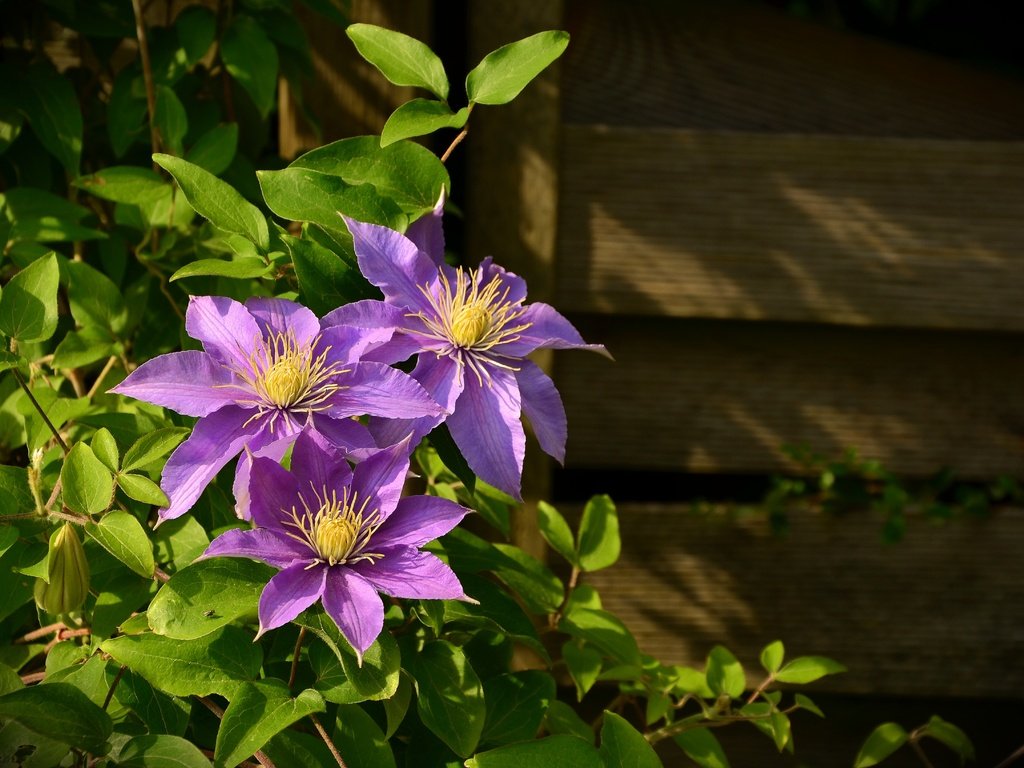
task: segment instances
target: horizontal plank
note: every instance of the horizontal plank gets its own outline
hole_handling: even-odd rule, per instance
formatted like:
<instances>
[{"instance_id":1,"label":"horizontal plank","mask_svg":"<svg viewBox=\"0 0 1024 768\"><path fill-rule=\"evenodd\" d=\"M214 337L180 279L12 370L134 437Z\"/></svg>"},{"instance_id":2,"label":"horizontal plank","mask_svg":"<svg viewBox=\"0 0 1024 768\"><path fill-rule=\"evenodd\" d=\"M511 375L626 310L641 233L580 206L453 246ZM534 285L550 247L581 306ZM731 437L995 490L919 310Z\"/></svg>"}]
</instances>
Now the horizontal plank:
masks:
<instances>
[{"instance_id":1,"label":"horizontal plank","mask_svg":"<svg viewBox=\"0 0 1024 768\"><path fill-rule=\"evenodd\" d=\"M867 513L836 518L812 514L794 515L789 536L773 535L765 517L731 520L723 516L702 516L668 505L619 505L624 548L619 564L585 578L599 590L605 607L621 617L638 638L641 649L667 662L700 666L713 644L724 643L739 655L756 685L763 678L757 660L759 649L776 638L785 641L788 656L814 654L830 656L846 665L850 672L815 683L811 690L921 696L1016 697L1024 681L1018 663L1024 648L1024 559L1024 510L1001 510L988 520L958 520L940 526L912 518L905 539L896 545L882 544L879 521Z\"/></svg>"},{"instance_id":2,"label":"horizontal plank","mask_svg":"<svg viewBox=\"0 0 1024 768\"><path fill-rule=\"evenodd\" d=\"M1011 330L1024 330L1024 201L1024 142L982 142L723 133L564 126L557 296L562 307L575 311L822 322L862 325Z\"/></svg>"},{"instance_id":3,"label":"horizontal plank","mask_svg":"<svg viewBox=\"0 0 1024 768\"><path fill-rule=\"evenodd\" d=\"M622 0L573 0L567 3L566 19L573 41L565 55L563 117L571 123L860 135L983 139L1024 139L1024 82L911 48L802 20L762 2L727 0L697 0L635 3Z\"/></svg>"},{"instance_id":4,"label":"horizontal plank","mask_svg":"<svg viewBox=\"0 0 1024 768\"><path fill-rule=\"evenodd\" d=\"M946 466L966 478L991 478L1001 473L1024 476L1024 358L1019 335L943 332L758 323L593 316L577 322L587 341L604 343L617 360L579 353L556 355L555 375L568 415L567 466L571 468L668 470L688 472L755 473L794 469L783 450L784 445L805 445L826 456L838 457L848 448L855 448L863 458L876 459L896 474L928 475Z\"/></svg>"}]
</instances>

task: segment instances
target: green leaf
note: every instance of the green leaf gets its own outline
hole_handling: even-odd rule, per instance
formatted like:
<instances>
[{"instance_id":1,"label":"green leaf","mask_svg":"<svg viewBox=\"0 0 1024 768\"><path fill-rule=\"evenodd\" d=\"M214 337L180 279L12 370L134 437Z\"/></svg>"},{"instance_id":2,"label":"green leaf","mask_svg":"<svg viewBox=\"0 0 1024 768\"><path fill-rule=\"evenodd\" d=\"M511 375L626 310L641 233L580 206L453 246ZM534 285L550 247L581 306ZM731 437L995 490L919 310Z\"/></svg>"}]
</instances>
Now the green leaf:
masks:
<instances>
[{"instance_id":1,"label":"green leaf","mask_svg":"<svg viewBox=\"0 0 1024 768\"><path fill-rule=\"evenodd\" d=\"M794 701L797 706L818 716L824 718L824 714L821 710L810 698L803 694L796 693L794 697Z\"/></svg>"},{"instance_id":2,"label":"green leaf","mask_svg":"<svg viewBox=\"0 0 1024 768\"><path fill-rule=\"evenodd\" d=\"M244 558L218 557L198 561L181 570L162 586L148 609L149 624L155 633L180 640L191 640L205 636L232 622L256 617L259 595L275 571L270 566Z\"/></svg>"},{"instance_id":3,"label":"green leaf","mask_svg":"<svg viewBox=\"0 0 1024 768\"><path fill-rule=\"evenodd\" d=\"M557 699L551 701L545 718L546 730L553 735L558 734L568 734L581 739L589 744L593 744L595 736L589 724L584 721L577 713L574 708Z\"/></svg>"},{"instance_id":4,"label":"green leaf","mask_svg":"<svg viewBox=\"0 0 1024 768\"><path fill-rule=\"evenodd\" d=\"M145 96L134 92L134 83L141 79L140 68L136 65L123 68L115 80L107 109L107 131L115 157L122 158L132 144L143 135L143 128L147 113L147 105Z\"/></svg>"},{"instance_id":5,"label":"green leaf","mask_svg":"<svg viewBox=\"0 0 1024 768\"><path fill-rule=\"evenodd\" d=\"M175 19L174 24L180 44L185 51L189 66L194 65L206 54L213 42L216 34L216 18L213 12L208 8L193 5L182 10Z\"/></svg>"},{"instance_id":6,"label":"green leaf","mask_svg":"<svg viewBox=\"0 0 1024 768\"><path fill-rule=\"evenodd\" d=\"M591 643L617 663L639 665L641 661L639 649L635 639L623 623L615 615L603 610L579 607L564 615L558 627L568 634Z\"/></svg>"},{"instance_id":7,"label":"green leaf","mask_svg":"<svg viewBox=\"0 0 1024 768\"><path fill-rule=\"evenodd\" d=\"M599 751L604 768L661 768L662 764L650 743L622 717L606 710L603 716L603 723L601 731L601 742Z\"/></svg>"},{"instance_id":8,"label":"green leaf","mask_svg":"<svg viewBox=\"0 0 1024 768\"><path fill-rule=\"evenodd\" d=\"M72 315L77 323L82 326L97 326L106 330L115 336L124 332L128 318L126 306L120 289L103 273L83 262L69 261L66 265L68 276L68 300Z\"/></svg>"},{"instance_id":9,"label":"green leaf","mask_svg":"<svg viewBox=\"0 0 1024 768\"><path fill-rule=\"evenodd\" d=\"M357 705L351 704L339 706L333 741L348 765L364 768L396 768L396 762L387 738L373 718Z\"/></svg>"},{"instance_id":10,"label":"green leaf","mask_svg":"<svg viewBox=\"0 0 1024 768\"><path fill-rule=\"evenodd\" d=\"M494 676L485 681L483 687L486 710L486 717L480 743L496 745L531 739L535 737L550 703L555 698L556 688L554 679L549 673L538 670L527 670Z\"/></svg>"},{"instance_id":11,"label":"green leaf","mask_svg":"<svg viewBox=\"0 0 1024 768\"><path fill-rule=\"evenodd\" d=\"M51 252L17 273L3 289L0 299L0 330L22 343L40 342L48 339L55 333L58 318L57 295L59 280L59 271L56 256Z\"/></svg>"},{"instance_id":12,"label":"green leaf","mask_svg":"<svg viewBox=\"0 0 1024 768\"><path fill-rule=\"evenodd\" d=\"M28 485L27 468L0 465L0 515L15 514L23 513L35 509L35 503Z\"/></svg>"},{"instance_id":13,"label":"green leaf","mask_svg":"<svg viewBox=\"0 0 1024 768\"><path fill-rule=\"evenodd\" d=\"M260 646L252 643L252 634L236 626L227 626L212 634L187 642L155 634L128 635L104 641L100 647L117 661L141 675L156 688L175 696L205 695L216 694L232 699L242 684L257 677L262 661Z\"/></svg>"},{"instance_id":14,"label":"green leaf","mask_svg":"<svg viewBox=\"0 0 1024 768\"><path fill-rule=\"evenodd\" d=\"M190 205L199 213L220 229L245 236L263 251L269 250L269 229L265 218L262 213L231 186L198 166L182 159L163 154L154 154L153 159L173 176L178 183Z\"/></svg>"},{"instance_id":15,"label":"green leaf","mask_svg":"<svg viewBox=\"0 0 1024 768\"><path fill-rule=\"evenodd\" d=\"M215 764L220 768L233 768L262 747L276 734L307 715L325 710L325 703L320 694L308 688L292 698L285 683L274 679L264 679L252 683L244 682L225 710L217 736L215 748Z\"/></svg>"},{"instance_id":16,"label":"green leaf","mask_svg":"<svg viewBox=\"0 0 1024 768\"><path fill-rule=\"evenodd\" d=\"M157 561L161 563L172 563L174 568L179 570L189 565L205 551L210 541L202 525L189 515L163 522L154 532L153 537L154 548Z\"/></svg>"},{"instance_id":17,"label":"green leaf","mask_svg":"<svg viewBox=\"0 0 1024 768\"><path fill-rule=\"evenodd\" d=\"M144 434L129 448L124 457L122 468L123 473L140 469L158 460L169 453L188 436L190 430L182 427L168 427Z\"/></svg>"},{"instance_id":18,"label":"green leaf","mask_svg":"<svg viewBox=\"0 0 1024 768\"><path fill-rule=\"evenodd\" d=\"M74 512L86 515L97 514L106 510L112 501L113 487L113 476L103 463L97 458L90 447L83 443L76 443L66 457L61 472L63 492L63 503Z\"/></svg>"},{"instance_id":19,"label":"green leaf","mask_svg":"<svg viewBox=\"0 0 1024 768\"><path fill-rule=\"evenodd\" d=\"M603 768L600 753L591 745L573 736L567 735L554 735L545 738L508 745L476 754L464 763L467 768L530 768L534 766L572 766L572 768Z\"/></svg>"},{"instance_id":20,"label":"green leaf","mask_svg":"<svg viewBox=\"0 0 1024 768\"><path fill-rule=\"evenodd\" d=\"M237 152L238 134L238 123L229 123L216 126L201 136L192 146L185 155L186 160L204 169L217 177L229 167Z\"/></svg>"},{"instance_id":21,"label":"green leaf","mask_svg":"<svg viewBox=\"0 0 1024 768\"><path fill-rule=\"evenodd\" d=\"M151 542L143 525L130 513L119 510L114 510L103 516L98 523L87 523L85 527L86 533L115 557L136 573L146 578L152 578L155 566Z\"/></svg>"},{"instance_id":22,"label":"green leaf","mask_svg":"<svg viewBox=\"0 0 1024 768\"><path fill-rule=\"evenodd\" d=\"M419 144L403 141L382 148L376 135L340 140L313 150L301 156L290 164L289 168L305 168L339 177L350 185L371 184L380 195L393 201L412 219L432 211L443 189L449 189L450 183L446 168L434 153Z\"/></svg>"},{"instance_id":23,"label":"green leaf","mask_svg":"<svg viewBox=\"0 0 1024 768\"><path fill-rule=\"evenodd\" d=\"M463 108L454 114L446 103L424 99L415 99L400 106L391 114L382 130L381 137L381 146L385 147L403 139L430 134L440 129L447 128L460 129L466 125L470 112L469 108Z\"/></svg>"},{"instance_id":24,"label":"green leaf","mask_svg":"<svg viewBox=\"0 0 1024 768\"><path fill-rule=\"evenodd\" d=\"M413 685L411 679L407 673L403 673L400 677L399 684L394 695L384 700L383 705L385 710L387 725L385 732L385 738L390 739L402 723L406 715L412 699Z\"/></svg>"},{"instance_id":25,"label":"green leaf","mask_svg":"<svg viewBox=\"0 0 1024 768\"><path fill-rule=\"evenodd\" d=\"M577 544L580 568L584 571L596 571L610 566L616 562L620 553L621 545L617 512L614 504L608 495L599 495L591 498L585 506L580 525Z\"/></svg>"},{"instance_id":26,"label":"green leaf","mask_svg":"<svg viewBox=\"0 0 1024 768\"><path fill-rule=\"evenodd\" d=\"M112 722L109 716L73 684L55 682L15 690L0 697L0 717L14 721L34 732L91 753L102 754L107 739L112 732Z\"/></svg>"},{"instance_id":27,"label":"green leaf","mask_svg":"<svg viewBox=\"0 0 1024 768\"><path fill-rule=\"evenodd\" d=\"M119 462L119 451L116 442L109 430L105 428L101 428L95 432L91 441L90 446L97 457L110 471L115 472L118 470Z\"/></svg>"},{"instance_id":28,"label":"green leaf","mask_svg":"<svg viewBox=\"0 0 1024 768\"><path fill-rule=\"evenodd\" d=\"M578 566L579 560L575 547L572 532L567 522L558 510L546 502L540 501L538 505L538 520L540 531L547 542L554 550L574 566Z\"/></svg>"},{"instance_id":29,"label":"green leaf","mask_svg":"<svg viewBox=\"0 0 1024 768\"><path fill-rule=\"evenodd\" d=\"M841 673L846 671L846 667L839 663L829 658L817 656L807 656L794 659L783 666L776 675L776 680L783 683L804 684L812 682L827 675Z\"/></svg>"},{"instance_id":30,"label":"green leaf","mask_svg":"<svg viewBox=\"0 0 1024 768\"><path fill-rule=\"evenodd\" d=\"M674 739L688 757L703 768L729 768L730 764L718 740L710 730L705 728L699 728L675 735Z\"/></svg>"},{"instance_id":31,"label":"green leaf","mask_svg":"<svg viewBox=\"0 0 1024 768\"><path fill-rule=\"evenodd\" d=\"M169 183L158 174L149 168L133 166L110 166L95 173L80 177L73 182L74 186L84 190L99 198L119 203L138 204L140 199L156 196L169 190Z\"/></svg>"},{"instance_id":32,"label":"green leaf","mask_svg":"<svg viewBox=\"0 0 1024 768\"><path fill-rule=\"evenodd\" d=\"M250 16L240 15L234 19L221 40L220 55L229 73L248 93L262 116L266 117L275 104L279 63L277 50L261 26Z\"/></svg>"},{"instance_id":33,"label":"green leaf","mask_svg":"<svg viewBox=\"0 0 1024 768\"><path fill-rule=\"evenodd\" d=\"M442 423L430 433L430 443L441 461L463 484L471 492L475 491L477 480L476 475L469 466L461 451L454 441L446 424Z\"/></svg>"},{"instance_id":34,"label":"green leaf","mask_svg":"<svg viewBox=\"0 0 1024 768\"><path fill-rule=\"evenodd\" d=\"M569 42L569 34L563 31L545 31L502 47L488 54L466 77L466 90L470 103L495 105L507 103L516 97L528 83L563 53Z\"/></svg>"},{"instance_id":35,"label":"green leaf","mask_svg":"<svg viewBox=\"0 0 1024 768\"><path fill-rule=\"evenodd\" d=\"M155 123L161 139L162 146L168 149L174 155L180 156L183 151L183 140L188 131L188 117L184 107L176 94L170 87L163 85L157 85L155 96Z\"/></svg>"},{"instance_id":36,"label":"green leaf","mask_svg":"<svg viewBox=\"0 0 1024 768\"><path fill-rule=\"evenodd\" d=\"M708 685L716 695L725 694L735 699L741 696L746 687L745 673L741 664L731 652L723 646L717 644L709 653L707 660L707 668L706 673Z\"/></svg>"},{"instance_id":37,"label":"green leaf","mask_svg":"<svg viewBox=\"0 0 1024 768\"><path fill-rule=\"evenodd\" d=\"M461 622L492 629L516 641L527 645L546 660L547 652L540 640L533 622L516 600L491 580L471 574L461 574L460 579L466 594L477 600L479 604L474 604L463 601L444 600L443 623Z\"/></svg>"},{"instance_id":38,"label":"green leaf","mask_svg":"<svg viewBox=\"0 0 1024 768\"><path fill-rule=\"evenodd\" d=\"M124 745L119 754L117 764L120 768L210 768L210 762L195 745L180 736L160 734L147 734L133 737Z\"/></svg>"},{"instance_id":39,"label":"green leaf","mask_svg":"<svg viewBox=\"0 0 1024 768\"><path fill-rule=\"evenodd\" d=\"M399 32L368 24L351 24L346 31L362 57L372 64L391 82L397 85L419 87L428 90L442 100L447 99L449 86L442 62L424 43Z\"/></svg>"},{"instance_id":40,"label":"green leaf","mask_svg":"<svg viewBox=\"0 0 1024 768\"><path fill-rule=\"evenodd\" d=\"M499 543L492 546L506 558L494 565L493 572L522 599L530 611L537 613L547 613L555 611L560 606L564 596L564 585L545 565L522 550L513 546Z\"/></svg>"},{"instance_id":41,"label":"green leaf","mask_svg":"<svg viewBox=\"0 0 1024 768\"><path fill-rule=\"evenodd\" d=\"M401 230L407 225L407 219L395 202L381 195L376 188L368 184L351 185L341 177L294 165L278 171L258 171L257 175L264 198L270 209L280 217L294 221L308 221L330 230L348 233L342 215L361 221L373 223Z\"/></svg>"},{"instance_id":42,"label":"green leaf","mask_svg":"<svg viewBox=\"0 0 1024 768\"><path fill-rule=\"evenodd\" d=\"M465 758L473 753L480 739L486 716L486 709L481 682L460 648L442 640L426 643L420 653L407 661L416 683L418 712L423 723L455 752Z\"/></svg>"},{"instance_id":43,"label":"green leaf","mask_svg":"<svg viewBox=\"0 0 1024 768\"><path fill-rule=\"evenodd\" d=\"M144 475L136 474L121 473L116 476L117 484L127 496L143 503L166 508L170 503L166 495L156 483Z\"/></svg>"},{"instance_id":44,"label":"green leaf","mask_svg":"<svg viewBox=\"0 0 1024 768\"><path fill-rule=\"evenodd\" d=\"M115 351L114 342L110 332L96 326L88 326L79 331L69 331L54 350L53 367L59 369L71 369L85 366L108 357Z\"/></svg>"},{"instance_id":45,"label":"green leaf","mask_svg":"<svg viewBox=\"0 0 1024 768\"><path fill-rule=\"evenodd\" d=\"M32 66L19 82L19 102L41 144L57 159L71 177L78 177L82 146L83 124L81 112L71 80L60 74L49 64Z\"/></svg>"},{"instance_id":46,"label":"green leaf","mask_svg":"<svg viewBox=\"0 0 1024 768\"><path fill-rule=\"evenodd\" d=\"M854 763L854 768L867 768L875 765L891 755L908 741L908 734L902 726L893 722L887 722L876 727L867 738L860 749Z\"/></svg>"},{"instance_id":47,"label":"green leaf","mask_svg":"<svg viewBox=\"0 0 1024 768\"><path fill-rule=\"evenodd\" d=\"M182 267L172 274L169 280L172 282L182 278L198 276L216 276L240 279L245 279L261 277L270 273L274 267L258 257L241 257L233 260L228 260L213 258L196 260Z\"/></svg>"},{"instance_id":48,"label":"green leaf","mask_svg":"<svg viewBox=\"0 0 1024 768\"><path fill-rule=\"evenodd\" d=\"M284 235L282 239L287 247L291 256L303 303L319 316L323 315L344 304L364 298L369 298L369 284L354 265L347 262L336 254L312 240Z\"/></svg>"},{"instance_id":49,"label":"green leaf","mask_svg":"<svg viewBox=\"0 0 1024 768\"><path fill-rule=\"evenodd\" d=\"M0 154L4 153L17 139L20 134L23 124L23 119L21 115L12 105L0 103Z\"/></svg>"},{"instance_id":50,"label":"green leaf","mask_svg":"<svg viewBox=\"0 0 1024 768\"><path fill-rule=\"evenodd\" d=\"M933 715L921 730L923 734L940 741L959 756L963 760L975 760L975 755L973 744L966 734L957 726L944 720L938 716Z\"/></svg>"},{"instance_id":51,"label":"green leaf","mask_svg":"<svg viewBox=\"0 0 1024 768\"><path fill-rule=\"evenodd\" d=\"M20 355L9 352L5 350L0 350L0 372L23 365L27 365L28 361L21 357Z\"/></svg>"},{"instance_id":52,"label":"green leaf","mask_svg":"<svg viewBox=\"0 0 1024 768\"><path fill-rule=\"evenodd\" d=\"M563 647L562 652L564 661L576 688L578 700L581 701L600 676L603 658L599 651L587 645L582 645L575 642L568 642Z\"/></svg>"},{"instance_id":53,"label":"green leaf","mask_svg":"<svg viewBox=\"0 0 1024 768\"><path fill-rule=\"evenodd\" d=\"M776 640L763 648L760 654L760 662L763 668L770 674L776 673L779 669L784 659L784 646L781 640Z\"/></svg>"},{"instance_id":54,"label":"green leaf","mask_svg":"<svg viewBox=\"0 0 1024 768\"><path fill-rule=\"evenodd\" d=\"M126 669L115 691L115 696L120 704L133 712L152 733L182 736L186 731L190 714L190 706L188 702L170 696L154 689L143 677Z\"/></svg>"}]
</instances>

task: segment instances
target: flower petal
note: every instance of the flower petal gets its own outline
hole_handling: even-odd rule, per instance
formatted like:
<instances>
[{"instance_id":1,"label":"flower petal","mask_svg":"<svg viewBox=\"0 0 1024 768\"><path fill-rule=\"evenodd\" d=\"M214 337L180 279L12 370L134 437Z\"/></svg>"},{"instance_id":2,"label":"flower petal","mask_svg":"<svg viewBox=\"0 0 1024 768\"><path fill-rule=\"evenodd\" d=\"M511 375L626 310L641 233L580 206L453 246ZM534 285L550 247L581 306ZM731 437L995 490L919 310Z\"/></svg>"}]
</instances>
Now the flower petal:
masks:
<instances>
[{"instance_id":1,"label":"flower petal","mask_svg":"<svg viewBox=\"0 0 1024 768\"><path fill-rule=\"evenodd\" d=\"M234 402L239 391L236 387L237 379L227 367L205 352L192 350L161 355L146 362L110 391L167 408L188 416L204 416Z\"/></svg>"},{"instance_id":2,"label":"flower petal","mask_svg":"<svg viewBox=\"0 0 1024 768\"><path fill-rule=\"evenodd\" d=\"M513 304L521 302L525 300L527 293L526 281L516 274L508 271L502 267L493 263L492 257L484 257L479 266L481 277L480 284L483 286L487 285L497 276L502 286L502 290L498 294L504 296L504 301Z\"/></svg>"},{"instance_id":3,"label":"flower petal","mask_svg":"<svg viewBox=\"0 0 1024 768\"><path fill-rule=\"evenodd\" d=\"M418 551L412 548L399 547L392 549L377 550L384 555L381 559L370 562L364 561L349 567L378 590L394 597L432 599L458 599L466 597L463 588L452 569L431 553Z\"/></svg>"},{"instance_id":4,"label":"flower petal","mask_svg":"<svg viewBox=\"0 0 1024 768\"><path fill-rule=\"evenodd\" d=\"M235 513L241 520L251 520L250 500L250 474L253 457L264 457L279 463L294 442L295 436L290 434L272 441L254 451L248 446L249 450L242 451L236 465L236 471L232 489L235 500Z\"/></svg>"},{"instance_id":5,"label":"flower petal","mask_svg":"<svg viewBox=\"0 0 1024 768\"><path fill-rule=\"evenodd\" d=\"M230 529L213 540L201 556L203 558L223 556L228 557L243 557L260 561L277 568L287 568L298 561L309 562L311 558L310 550L298 542L276 531L266 528L248 529Z\"/></svg>"},{"instance_id":6,"label":"flower petal","mask_svg":"<svg viewBox=\"0 0 1024 768\"><path fill-rule=\"evenodd\" d=\"M445 241L443 232L442 219L446 196L444 188L442 188L439 198L432 212L421 217L408 226L405 235L417 248L431 259L438 266L444 262Z\"/></svg>"},{"instance_id":7,"label":"flower petal","mask_svg":"<svg viewBox=\"0 0 1024 768\"><path fill-rule=\"evenodd\" d=\"M322 489L339 489L349 486L352 480L352 472L346 460L344 452L339 450L323 435L311 427L307 427L298 437L294 445L291 463L292 470L301 491L311 486L318 491Z\"/></svg>"},{"instance_id":8,"label":"flower petal","mask_svg":"<svg viewBox=\"0 0 1024 768\"><path fill-rule=\"evenodd\" d=\"M400 499L394 511L374 534L372 541L374 546L380 545L386 547L403 546L418 547L451 531L471 510L449 500L432 496L408 496Z\"/></svg>"},{"instance_id":9,"label":"flower petal","mask_svg":"<svg viewBox=\"0 0 1024 768\"><path fill-rule=\"evenodd\" d=\"M331 396L329 409L325 411L332 419L364 414L394 418L413 418L443 414L443 409L433 400L422 386L407 374L380 363L360 362L348 366L349 373L333 378L343 388Z\"/></svg>"},{"instance_id":10,"label":"flower petal","mask_svg":"<svg viewBox=\"0 0 1024 768\"><path fill-rule=\"evenodd\" d=\"M376 499L370 507L376 507L381 517L386 518L394 511L400 497L409 470L411 446L408 439L389 447L377 451L358 464L353 470L352 491L361 499Z\"/></svg>"},{"instance_id":11,"label":"flower petal","mask_svg":"<svg viewBox=\"0 0 1024 768\"><path fill-rule=\"evenodd\" d=\"M520 391L523 414L528 418L533 431L542 449L560 463L564 462L565 446L567 435L567 420L560 396L551 379L535 364L528 360L522 360L515 375Z\"/></svg>"},{"instance_id":12,"label":"flower petal","mask_svg":"<svg viewBox=\"0 0 1024 768\"><path fill-rule=\"evenodd\" d=\"M362 654L376 639L383 628L383 603L373 586L346 566L337 566L327 569L327 584L322 597L324 607L354 650L361 662Z\"/></svg>"},{"instance_id":13,"label":"flower petal","mask_svg":"<svg viewBox=\"0 0 1024 768\"><path fill-rule=\"evenodd\" d=\"M494 367L487 369L491 379L482 381L472 374L466 375L464 390L447 422L451 435L474 472L485 481L519 499L522 469L525 450L525 437L520 418L521 407L520 394L512 372Z\"/></svg>"},{"instance_id":14,"label":"flower petal","mask_svg":"<svg viewBox=\"0 0 1024 768\"><path fill-rule=\"evenodd\" d=\"M190 437L175 449L164 466L161 487L170 500L170 505L159 512L161 520L173 519L187 512L193 505L207 485L228 462L241 451L244 445L258 435L259 426L246 423L251 412L234 406L228 406L200 419L196 424Z\"/></svg>"},{"instance_id":15,"label":"flower petal","mask_svg":"<svg viewBox=\"0 0 1024 768\"><path fill-rule=\"evenodd\" d=\"M599 344L587 344L573 325L552 307L540 302L527 305L524 313L517 322L529 323L530 327L520 333L517 340L496 347L495 352L513 357L523 357L538 348L571 349L584 349L600 353L611 358L604 346Z\"/></svg>"},{"instance_id":16,"label":"flower petal","mask_svg":"<svg viewBox=\"0 0 1024 768\"><path fill-rule=\"evenodd\" d=\"M186 314L186 331L192 337L202 342L206 351L218 360L239 371L252 372L250 358L262 345L262 333L256 321L241 303L225 297L209 296L192 296Z\"/></svg>"},{"instance_id":17,"label":"flower petal","mask_svg":"<svg viewBox=\"0 0 1024 768\"><path fill-rule=\"evenodd\" d=\"M286 299L262 297L254 297L247 300L244 305L255 320L264 336L268 337L275 334L293 333L298 344L303 347L313 342L320 330L320 322L311 310L295 302Z\"/></svg>"},{"instance_id":18,"label":"flower petal","mask_svg":"<svg viewBox=\"0 0 1024 768\"><path fill-rule=\"evenodd\" d=\"M464 369L453 357L425 352L419 356L416 367L411 374L447 413L453 410L456 402L464 387ZM371 419L370 428L379 445L391 445L411 434L414 445L436 426L444 420L444 415L409 420L405 419Z\"/></svg>"},{"instance_id":19,"label":"flower petal","mask_svg":"<svg viewBox=\"0 0 1024 768\"><path fill-rule=\"evenodd\" d=\"M308 563L299 562L292 565L276 574L268 583L261 594L258 611L260 624L258 637L268 631L290 622L324 595L328 568L322 565L309 567Z\"/></svg>"},{"instance_id":20,"label":"flower petal","mask_svg":"<svg viewBox=\"0 0 1024 768\"><path fill-rule=\"evenodd\" d=\"M333 419L319 414L311 414L311 423L314 429L327 438L331 443L345 451L349 460L360 461L364 459L368 453L376 450L378 446L370 432L366 426L352 418Z\"/></svg>"},{"instance_id":21,"label":"flower petal","mask_svg":"<svg viewBox=\"0 0 1024 768\"><path fill-rule=\"evenodd\" d=\"M292 518L284 512L297 504L300 487L298 479L291 473L286 470L274 459L254 456L251 460L251 469L249 473L249 511L253 521L257 526L281 530L284 522Z\"/></svg>"},{"instance_id":22,"label":"flower petal","mask_svg":"<svg viewBox=\"0 0 1024 768\"><path fill-rule=\"evenodd\" d=\"M404 306L420 307L424 302L419 286L431 286L437 279L437 265L418 249L416 245L402 234L383 226L359 222L346 217L345 221L352 235L359 268L368 281L382 290L388 302Z\"/></svg>"},{"instance_id":23,"label":"flower petal","mask_svg":"<svg viewBox=\"0 0 1024 768\"><path fill-rule=\"evenodd\" d=\"M339 325L324 329L321 333L320 338L313 351L314 358L324 355L328 364L335 363L344 364L359 361L367 351L381 346L389 342L393 334L393 328L361 328Z\"/></svg>"}]
</instances>

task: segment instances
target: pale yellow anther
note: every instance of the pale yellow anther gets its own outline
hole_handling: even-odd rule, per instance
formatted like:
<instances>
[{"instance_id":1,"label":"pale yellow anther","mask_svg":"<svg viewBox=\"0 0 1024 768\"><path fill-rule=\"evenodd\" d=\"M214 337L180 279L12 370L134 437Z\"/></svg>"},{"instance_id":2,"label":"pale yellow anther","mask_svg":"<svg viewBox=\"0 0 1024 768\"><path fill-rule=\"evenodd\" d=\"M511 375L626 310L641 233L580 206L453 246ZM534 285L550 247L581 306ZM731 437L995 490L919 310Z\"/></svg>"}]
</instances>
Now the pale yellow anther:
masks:
<instances>
[{"instance_id":1,"label":"pale yellow anther","mask_svg":"<svg viewBox=\"0 0 1024 768\"><path fill-rule=\"evenodd\" d=\"M337 493L324 488L313 494L315 505L308 504L305 496L300 497L301 509L294 507L287 511L291 519L285 521L284 525L295 530L287 535L315 550L317 561L327 563L331 566L378 559L382 555L366 551L371 539L382 522L376 509L368 509L370 499L363 499L360 503L355 493L345 487L340 498Z\"/></svg>"},{"instance_id":2,"label":"pale yellow anther","mask_svg":"<svg viewBox=\"0 0 1024 768\"><path fill-rule=\"evenodd\" d=\"M451 329L452 341L458 346L465 348L471 347L479 342L484 336L489 328L491 320L490 312L483 306L479 304L472 304L457 309L451 321Z\"/></svg>"},{"instance_id":3,"label":"pale yellow anther","mask_svg":"<svg viewBox=\"0 0 1024 768\"><path fill-rule=\"evenodd\" d=\"M316 526L314 535L316 547L321 557L331 565L344 561L350 553L359 531L350 517L336 517L326 519Z\"/></svg>"},{"instance_id":4,"label":"pale yellow anther","mask_svg":"<svg viewBox=\"0 0 1024 768\"><path fill-rule=\"evenodd\" d=\"M308 366L304 366L298 360L286 358L275 362L264 375L263 385L268 398L276 405L280 407L287 407L298 401L306 392L309 376Z\"/></svg>"}]
</instances>

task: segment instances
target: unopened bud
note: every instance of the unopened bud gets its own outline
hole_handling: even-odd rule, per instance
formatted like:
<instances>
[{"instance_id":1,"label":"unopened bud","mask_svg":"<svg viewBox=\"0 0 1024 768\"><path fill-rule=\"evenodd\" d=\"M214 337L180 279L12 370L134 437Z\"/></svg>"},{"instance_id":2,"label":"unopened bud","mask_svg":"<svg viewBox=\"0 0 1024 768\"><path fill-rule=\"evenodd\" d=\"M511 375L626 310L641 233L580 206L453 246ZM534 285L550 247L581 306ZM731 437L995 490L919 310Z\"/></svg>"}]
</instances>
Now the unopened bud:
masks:
<instances>
[{"instance_id":1,"label":"unopened bud","mask_svg":"<svg viewBox=\"0 0 1024 768\"><path fill-rule=\"evenodd\" d=\"M48 582L37 578L34 591L35 601L40 608L50 614L57 615L70 612L81 606L88 594L90 574L88 564L83 546L73 525L67 522L51 536L49 544Z\"/></svg>"}]
</instances>

